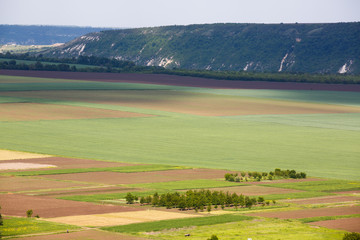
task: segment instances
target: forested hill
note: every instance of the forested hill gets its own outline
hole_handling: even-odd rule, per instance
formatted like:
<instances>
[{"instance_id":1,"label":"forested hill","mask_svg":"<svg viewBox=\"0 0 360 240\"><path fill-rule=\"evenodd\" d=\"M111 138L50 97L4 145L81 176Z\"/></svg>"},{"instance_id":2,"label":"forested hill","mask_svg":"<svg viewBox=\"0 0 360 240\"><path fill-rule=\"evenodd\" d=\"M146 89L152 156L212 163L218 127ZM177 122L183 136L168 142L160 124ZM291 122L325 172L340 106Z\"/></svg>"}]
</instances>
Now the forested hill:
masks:
<instances>
[{"instance_id":1,"label":"forested hill","mask_svg":"<svg viewBox=\"0 0 360 240\"><path fill-rule=\"evenodd\" d=\"M141 65L163 66L167 68L201 69L270 72L298 72L321 73L360 73L360 22L355 23L313 24L212 24L181 26L172 26L104 31L97 33L89 33L56 49L49 50L46 54L50 56L65 57L76 57L80 55L111 57L122 60L129 60Z\"/></svg>"},{"instance_id":2,"label":"forested hill","mask_svg":"<svg viewBox=\"0 0 360 240\"><path fill-rule=\"evenodd\" d=\"M0 25L0 44L7 44L30 45L51 45L57 43L64 43L72 40L78 37L91 32L96 32L107 29L103 28L82 27L68 26L40 26L10 25Z\"/></svg>"}]
</instances>

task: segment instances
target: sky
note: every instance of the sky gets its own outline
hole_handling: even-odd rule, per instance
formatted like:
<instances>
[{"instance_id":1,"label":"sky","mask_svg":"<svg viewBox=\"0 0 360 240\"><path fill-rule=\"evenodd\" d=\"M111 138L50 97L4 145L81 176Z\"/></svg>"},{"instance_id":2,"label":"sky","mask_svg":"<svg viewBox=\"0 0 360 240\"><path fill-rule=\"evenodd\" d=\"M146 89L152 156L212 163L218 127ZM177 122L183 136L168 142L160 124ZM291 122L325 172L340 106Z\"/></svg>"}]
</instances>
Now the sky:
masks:
<instances>
[{"instance_id":1,"label":"sky","mask_svg":"<svg viewBox=\"0 0 360 240\"><path fill-rule=\"evenodd\" d=\"M173 25L183 25L209 23L295 23L319 23L360 21L360 0L100 0L62 0L58 1L52 0L0 0L0 24L41 25L60 25L127 28Z\"/></svg>"}]
</instances>

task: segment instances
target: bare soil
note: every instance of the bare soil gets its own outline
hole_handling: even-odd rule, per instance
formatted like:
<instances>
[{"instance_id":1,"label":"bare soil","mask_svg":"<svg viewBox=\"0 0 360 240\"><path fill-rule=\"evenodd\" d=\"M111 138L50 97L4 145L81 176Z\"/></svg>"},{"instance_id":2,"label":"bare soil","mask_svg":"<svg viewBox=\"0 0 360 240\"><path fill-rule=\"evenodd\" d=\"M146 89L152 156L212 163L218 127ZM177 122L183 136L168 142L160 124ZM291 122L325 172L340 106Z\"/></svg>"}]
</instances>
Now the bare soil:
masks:
<instances>
[{"instance_id":1,"label":"bare soil","mask_svg":"<svg viewBox=\"0 0 360 240\"><path fill-rule=\"evenodd\" d=\"M88 187L79 189L75 189L63 190L42 192L35 195L48 196L50 196L54 198L69 195L89 195L96 194L117 193L124 193L137 191L141 191L141 189L134 188L130 188L115 186L108 186L104 187Z\"/></svg>"},{"instance_id":2,"label":"bare soil","mask_svg":"<svg viewBox=\"0 0 360 240\"><path fill-rule=\"evenodd\" d=\"M47 218L82 215L97 214L118 212L137 211L142 210L136 208L125 206L104 205L100 205L86 202L81 202L57 199L47 198L49 197L30 196L17 194L0 194L1 210L3 215L19 216L26 217L26 210L33 209L33 215L39 215L40 217Z\"/></svg>"},{"instance_id":3,"label":"bare soil","mask_svg":"<svg viewBox=\"0 0 360 240\"><path fill-rule=\"evenodd\" d=\"M285 200L282 202L289 202L299 204L313 204L332 203L339 203L343 202L356 201L360 200L360 197L350 196L328 196L324 197L318 197L306 199L297 199Z\"/></svg>"},{"instance_id":4,"label":"bare soil","mask_svg":"<svg viewBox=\"0 0 360 240\"><path fill-rule=\"evenodd\" d=\"M81 107L61 105L51 104L29 103L2 103L0 110L0 120L5 121L22 121L45 120L54 120L77 119L85 119L108 118L118 118L141 117L149 117L150 115L128 112L119 111L85 107Z\"/></svg>"},{"instance_id":5,"label":"bare soil","mask_svg":"<svg viewBox=\"0 0 360 240\"><path fill-rule=\"evenodd\" d=\"M130 82L137 83L156 84L197 87L216 88L249 89L277 89L300 90L316 90L339 91L353 91L360 92L360 84L330 84L308 83L278 82L252 81L240 81L218 80L194 77L180 76L161 74L147 74L125 73L100 73L66 72L33 71L11 70L0 70L0 74L4 75L21 76L48 78L73 79L78 80L98 81L117 82Z\"/></svg>"},{"instance_id":6,"label":"bare soil","mask_svg":"<svg viewBox=\"0 0 360 240\"><path fill-rule=\"evenodd\" d=\"M351 232L356 232L360 233L360 218L343 218L345 219L341 219L322 221L308 223L311 225L315 226L319 226L328 228L333 229L343 230Z\"/></svg>"},{"instance_id":7,"label":"bare soil","mask_svg":"<svg viewBox=\"0 0 360 240\"><path fill-rule=\"evenodd\" d=\"M81 183L68 182L60 181L56 181L48 179L43 179L28 177L16 177L4 176L0 176L0 192L7 192L30 191L34 191L42 189L59 189L79 187L85 187L90 186L89 184Z\"/></svg>"},{"instance_id":8,"label":"bare soil","mask_svg":"<svg viewBox=\"0 0 360 240\"><path fill-rule=\"evenodd\" d=\"M136 236L125 235L117 233L112 232L108 232L94 229L95 230L88 230L66 233L55 234L45 235L38 235L30 237L17 238L20 240L66 240L70 239L83 240L116 240L146 240L145 238L135 237Z\"/></svg>"},{"instance_id":9,"label":"bare soil","mask_svg":"<svg viewBox=\"0 0 360 240\"><path fill-rule=\"evenodd\" d=\"M92 183L113 184L125 184L146 183L159 182L178 181L182 180L205 179L210 179L223 178L225 173L230 171L211 169L185 169L183 170L170 170L164 171L142 172L127 173L109 172L102 172L80 173L69 174L55 175L43 175L43 177L54 179L64 180L68 180L84 182Z\"/></svg>"},{"instance_id":10,"label":"bare soil","mask_svg":"<svg viewBox=\"0 0 360 240\"><path fill-rule=\"evenodd\" d=\"M348 215L355 214L360 214L360 206L353 206L349 207L332 207L324 208L306 209L302 210L284 211L273 212L251 213L246 215L252 216L256 216L272 218L289 219L307 218L311 217L330 216Z\"/></svg>"}]
</instances>

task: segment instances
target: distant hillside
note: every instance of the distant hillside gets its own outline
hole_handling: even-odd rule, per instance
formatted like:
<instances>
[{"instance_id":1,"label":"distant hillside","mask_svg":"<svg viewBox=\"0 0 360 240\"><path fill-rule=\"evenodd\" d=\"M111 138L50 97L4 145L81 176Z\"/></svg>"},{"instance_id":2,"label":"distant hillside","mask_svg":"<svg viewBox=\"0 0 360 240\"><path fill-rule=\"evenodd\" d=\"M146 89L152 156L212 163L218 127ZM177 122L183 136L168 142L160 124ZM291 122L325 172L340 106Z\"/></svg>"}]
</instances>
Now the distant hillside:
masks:
<instances>
[{"instance_id":1,"label":"distant hillside","mask_svg":"<svg viewBox=\"0 0 360 240\"><path fill-rule=\"evenodd\" d=\"M104 31L97 33L90 33L76 39L56 49L48 50L47 55L62 57L76 57L82 55L90 56L94 55L132 61L140 65L157 66L163 66L169 68L201 69L270 72L348 73L360 74L360 23L335 23L333 24L213 24L131 29Z\"/></svg>"},{"instance_id":2,"label":"distant hillside","mask_svg":"<svg viewBox=\"0 0 360 240\"><path fill-rule=\"evenodd\" d=\"M6 44L29 45L51 45L57 43L63 43L68 42L78 37L91 32L96 32L107 29L103 28L80 27L66 26L35 26L13 25L0 25L0 44Z\"/></svg>"}]
</instances>

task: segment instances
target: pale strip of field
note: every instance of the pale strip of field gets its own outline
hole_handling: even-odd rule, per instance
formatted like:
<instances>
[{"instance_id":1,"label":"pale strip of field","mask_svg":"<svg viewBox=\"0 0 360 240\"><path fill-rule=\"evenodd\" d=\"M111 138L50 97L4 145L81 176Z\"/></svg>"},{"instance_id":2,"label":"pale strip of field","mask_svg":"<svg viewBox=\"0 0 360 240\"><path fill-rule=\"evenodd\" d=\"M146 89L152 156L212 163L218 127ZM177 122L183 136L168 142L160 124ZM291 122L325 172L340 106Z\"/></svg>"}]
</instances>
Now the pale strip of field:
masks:
<instances>
[{"instance_id":1,"label":"pale strip of field","mask_svg":"<svg viewBox=\"0 0 360 240\"><path fill-rule=\"evenodd\" d=\"M51 155L37 154L24 152L5 150L1 150L0 148L0 160L8 160L23 159L40 158L52 157Z\"/></svg>"},{"instance_id":2,"label":"pale strip of field","mask_svg":"<svg viewBox=\"0 0 360 240\"><path fill-rule=\"evenodd\" d=\"M49 218L44 220L46 220L54 222L74 225L79 226L102 226L123 225L135 223L154 221L163 220L173 219L194 217L198 217L199 215L180 213L171 212L154 210L146 210L144 211L118 212L114 213L103 214L83 215L64 217Z\"/></svg>"},{"instance_id":3,"label":"pale strip of field","mask_svg":"<svg viewBox=\"0 0 360 240\"><path fill-rule=\"evenodd\" d=\"M47 168L51 168L56 167L58 166L47 164L42 164L30 163L17 162L13 163L0 163L0 170L21 170L30 169Z\"/></svg>"}]
</instances>

